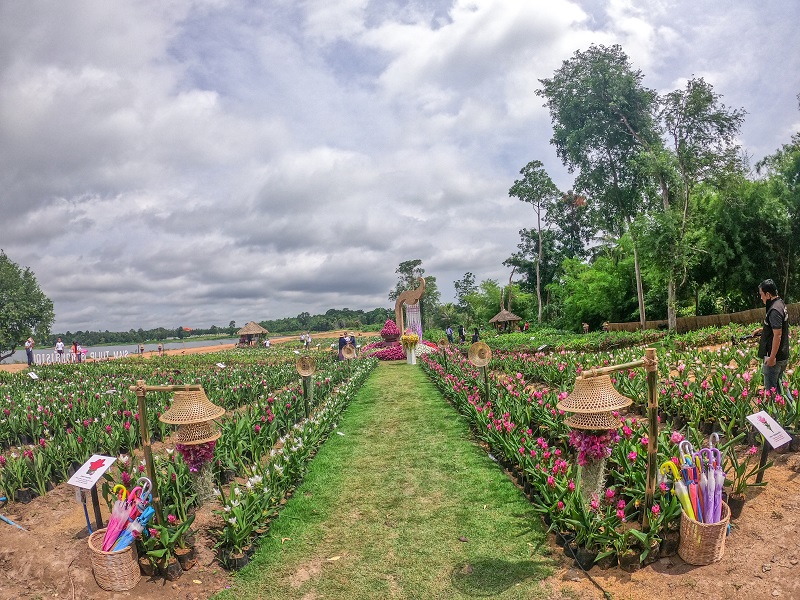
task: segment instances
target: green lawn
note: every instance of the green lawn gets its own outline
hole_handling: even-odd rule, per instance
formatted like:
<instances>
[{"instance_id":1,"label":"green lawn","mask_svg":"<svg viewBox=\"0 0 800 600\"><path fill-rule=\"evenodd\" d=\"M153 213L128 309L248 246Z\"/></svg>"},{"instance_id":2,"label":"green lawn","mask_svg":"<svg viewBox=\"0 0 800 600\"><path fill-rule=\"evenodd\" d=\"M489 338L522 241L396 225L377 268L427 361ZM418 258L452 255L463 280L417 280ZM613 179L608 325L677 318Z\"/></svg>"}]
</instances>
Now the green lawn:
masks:
<instances>
[{"instance_id":1,"label":"green lawn","mask_svg":"<svg viewBox=\"0 0 800 600\"><path fill-rule=\"evenodd\" d=\"M528 501L472 440L466 422L448 405L419 367L400 363L381 363L346 412L336 433L325 443L311 463L307 476L263 539L253 562L234 579L233 587L215 597L221 600L257 598L321 600L393 598L426 599L470 597L543 598L549 595L538 582L552 572L550 559L539 554L543 534Z\"/></svg>"}]
</instances>

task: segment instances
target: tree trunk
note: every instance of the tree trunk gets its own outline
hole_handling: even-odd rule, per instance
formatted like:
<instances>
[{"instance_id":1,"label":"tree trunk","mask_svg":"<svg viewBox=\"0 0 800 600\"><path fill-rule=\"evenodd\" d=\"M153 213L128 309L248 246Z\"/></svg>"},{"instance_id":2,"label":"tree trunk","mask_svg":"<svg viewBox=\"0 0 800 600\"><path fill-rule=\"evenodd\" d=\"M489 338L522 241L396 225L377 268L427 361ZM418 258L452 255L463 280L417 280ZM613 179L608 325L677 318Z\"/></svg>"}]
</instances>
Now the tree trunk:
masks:
<instances>
[{"instance_id":1,"label":"tree trunk","mask_svg":"<svg viewBox=\"0 0 800 600\"><path fill-rule=\"evenodd\" d=\"M676 329L676 292L675 277L671 273L668 283L667 313L668 325L668 330L673 333Z\"/></svg>"},{"instance_id":2,"label":"tree trunk","mask_svg":"<svg viewBox=\"0 0 800 600\"><path fill-rule=\"evenodd\" d=\"M539 211L537 211L538 241L538 254L536 264L536 286L538 306L538 324L541 325L543 312L542 307L541 282L540 277L540 263L541 265L543 247L542 238L540 216Z\"/></svg>"},{"instance_id":3,"label":"tree trunk","mask_svg":"<svg viewBox=\"0 0 800 600\"><path fill-rule=\"evenodd\" d=\"M644 332L646 324L646 320L641 272L636 242L634 241L633 248L634 256L635 274L636 280L638 304L639 304L640 320L641 328Z\"/></svg>"}]
</instances>

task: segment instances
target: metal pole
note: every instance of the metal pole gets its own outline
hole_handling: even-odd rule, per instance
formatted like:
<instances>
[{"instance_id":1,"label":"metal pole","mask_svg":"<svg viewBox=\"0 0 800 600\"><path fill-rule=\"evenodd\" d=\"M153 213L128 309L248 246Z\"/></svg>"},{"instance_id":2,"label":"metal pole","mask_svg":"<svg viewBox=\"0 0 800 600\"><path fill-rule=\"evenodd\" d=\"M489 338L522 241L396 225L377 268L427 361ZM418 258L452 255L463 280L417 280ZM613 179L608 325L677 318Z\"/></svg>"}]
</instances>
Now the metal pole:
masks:
<instances>
[{"instance_id":1,"label":"metal pole","mask_svg":"<svg viewBox=\"0 0 800 600\"><path fill-rule=\"evenodd\" d=\"M90 492L95 518L96 526L96 530L102 529L104 526L100 509L99 500L97 489L96 485L91 488Z\"/></svg>"},{"instance_id":2,"label":"metal pole","mask_svg":"<svg viewBox=\"0 0 800 600\"><path fill-rule=\"evenodd\" d=\"M756 484L760 484L762 482L764 474L764 468L767 462L768 455L770 450L770 445L762 435L762 451L760 459L759 467L759 471L757 474L755 482Z\"/></svg>"}]
</instances>

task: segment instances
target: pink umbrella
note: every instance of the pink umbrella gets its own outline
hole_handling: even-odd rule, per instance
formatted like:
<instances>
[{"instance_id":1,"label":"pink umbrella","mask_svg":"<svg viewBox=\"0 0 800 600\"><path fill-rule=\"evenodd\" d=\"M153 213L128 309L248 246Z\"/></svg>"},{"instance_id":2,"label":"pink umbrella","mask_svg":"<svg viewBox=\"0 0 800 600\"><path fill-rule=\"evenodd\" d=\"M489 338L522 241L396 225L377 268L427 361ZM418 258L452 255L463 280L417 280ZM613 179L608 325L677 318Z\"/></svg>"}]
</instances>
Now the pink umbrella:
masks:
<instances>
[{"instance_id":1,"label":"pink umbrella","mask_svg":"<svg viewBox=\"0 0 800 600\"><path fill-rule=\"evenodd\" d=\"M102 550L107 551L112 547L121 532L127 524L129 508L126 501L127 492L124 485L118 484L113 487L113 493L117 494L117 499L114 503L106 532L103 539Z\"/></svg>"}]
</instances>

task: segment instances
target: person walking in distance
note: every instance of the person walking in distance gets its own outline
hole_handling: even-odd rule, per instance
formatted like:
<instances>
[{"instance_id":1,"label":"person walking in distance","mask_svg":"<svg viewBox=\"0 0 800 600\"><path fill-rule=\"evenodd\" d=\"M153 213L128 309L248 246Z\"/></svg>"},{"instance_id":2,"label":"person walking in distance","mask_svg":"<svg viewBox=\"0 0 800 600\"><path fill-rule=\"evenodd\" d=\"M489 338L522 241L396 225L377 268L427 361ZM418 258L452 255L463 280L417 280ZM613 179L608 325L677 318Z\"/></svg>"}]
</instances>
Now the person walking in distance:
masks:
<instances>
[{"instance_id":1,"label":"person walking in distance","mask_svg":"<svg viewBox=\"0 0 800 600\"><path fill-rule=\"evenodd\" d=\"M25 348L27 359L28 368L33 365L33 351L35 344L33 338L29 337L25 342Z\"/></svg>"}]
</instances>

